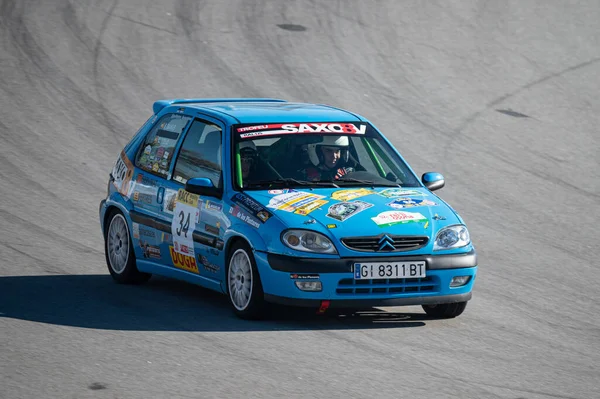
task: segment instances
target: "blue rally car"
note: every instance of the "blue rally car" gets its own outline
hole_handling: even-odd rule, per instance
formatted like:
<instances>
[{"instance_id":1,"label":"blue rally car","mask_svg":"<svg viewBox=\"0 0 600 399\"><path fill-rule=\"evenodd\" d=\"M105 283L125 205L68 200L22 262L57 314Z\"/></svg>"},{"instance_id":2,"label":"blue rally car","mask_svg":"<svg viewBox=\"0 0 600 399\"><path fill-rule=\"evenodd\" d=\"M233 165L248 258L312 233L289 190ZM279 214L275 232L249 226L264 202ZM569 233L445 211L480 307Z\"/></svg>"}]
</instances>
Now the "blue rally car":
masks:
<instances>
[{"instance_id":1,"label":"blue rally car","mask_svg":"<svg viewBox=\"0 0 600 399\"><path fill-rule=\"evenodd\" d=\"M153 106L154 113L119 154L109 179L107 196L100 204L100 221L105 240L106 260L110 274L118 283L142 283L155 274L184 280L228 295L235 313L242 318L261 318L268 302L308 307L324 312L329 308L361 309L376 306L421 305L427 314L438 319L460 316L471 297L477 269L476 253L462 218L446 203L432 192L445 186L442 175L430 171L419 179L390 143L368 120L354 113L324 105L294 103L273 99L177 99L156 101Z\"/></svg>"}]
</instances>

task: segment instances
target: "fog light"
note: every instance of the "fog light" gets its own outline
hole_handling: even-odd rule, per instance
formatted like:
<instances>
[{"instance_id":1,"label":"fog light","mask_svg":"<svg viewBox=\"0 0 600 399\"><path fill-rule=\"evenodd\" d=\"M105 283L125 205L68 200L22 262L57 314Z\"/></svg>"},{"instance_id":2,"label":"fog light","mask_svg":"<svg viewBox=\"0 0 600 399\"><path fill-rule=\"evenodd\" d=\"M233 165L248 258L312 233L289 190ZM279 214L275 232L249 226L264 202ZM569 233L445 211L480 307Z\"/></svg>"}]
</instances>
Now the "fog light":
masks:
<instances>
[{"instance_id":1,"label":"fog light","mask_svg":"<svg viewBox=\"0 0 600 399\"><path fill-rule=\"evenodd\" d=\"M288 241L290 245L295 246L296 246L300 243L300 239L297 236L293 235L289 235L287 238Z\"/></svg>"},{"instance_id":2,"label":"fog light","mask_svg":"<svg viewBox=\"0 0 600 399\"><path fill-rule=\"evenodd\" d=\"M305 291L312 291L317 292L322 291L322 283L319 281L295 281L295 284L300 290Z\"/></svg>"},{"instance_id":3,"label":"fog light","mask_svg":"<svg viewBox=\"0 0 600 399\"><path fill-rule=\"evenodd\" d=\"M470 281L471 276L455 276L457 277L453 277L450 284L450 287L458 287L462 286L466 284Z\"/></svg>"}]
</instances>

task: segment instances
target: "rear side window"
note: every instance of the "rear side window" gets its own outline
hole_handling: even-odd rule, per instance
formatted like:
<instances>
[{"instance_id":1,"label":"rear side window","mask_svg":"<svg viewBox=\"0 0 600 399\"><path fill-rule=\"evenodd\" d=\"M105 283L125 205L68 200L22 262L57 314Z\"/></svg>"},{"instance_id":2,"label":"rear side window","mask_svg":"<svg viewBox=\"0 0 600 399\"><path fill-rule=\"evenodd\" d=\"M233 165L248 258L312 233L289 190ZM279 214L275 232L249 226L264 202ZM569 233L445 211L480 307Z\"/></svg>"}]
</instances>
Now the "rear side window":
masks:
<instances>
[{"instance_id":1,"label":"rear side window","mask_svg":"<svg viewBox=\"0 0 600 399\"><path fill-rule=\"evenodd\" d=\"M162 117L159 121L148 134L140 150L136 159L136 165L143 170L156 174L162 177L167 177L170 163L172 159L175 147L180 136L185 129L188 123L192 118L188 116L176 114L170 114Z\"/></svg>"},{"instance_id":2,"label":"rear side window","mask_svg":"<svg viewBox=\"0 0 600 399\"><path fill-rule=\"evenodd\" d=\"M178 182L184 184L191 178L209 178L215 187L220 187L222 158L221 160L222 147L221 144L222 136L222 132L219 126L210 123L195 119L190 128L184 140L177 159L172 179Z\"/></svg>"}]
</instances>

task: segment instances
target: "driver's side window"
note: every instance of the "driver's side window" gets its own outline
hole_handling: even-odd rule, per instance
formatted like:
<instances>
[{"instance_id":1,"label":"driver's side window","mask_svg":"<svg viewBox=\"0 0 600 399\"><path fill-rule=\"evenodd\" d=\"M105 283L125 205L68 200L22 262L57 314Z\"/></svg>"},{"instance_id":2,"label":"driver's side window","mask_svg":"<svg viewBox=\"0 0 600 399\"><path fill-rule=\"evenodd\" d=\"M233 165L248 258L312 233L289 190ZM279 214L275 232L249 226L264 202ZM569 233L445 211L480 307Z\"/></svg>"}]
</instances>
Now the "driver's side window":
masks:
<instances>
[{"instance_id":1,"label":"driver's side window","mask_svg":"<svg viewBox=\"0 0 600 399\"><path fill-rule=\"evenodd\" d=\"M209 178L215 187L219 187L221 183L222 159L221 160L222 138L222 132L220 127L211 123L195 119L189 129L184 140L177 158L173 175L173 180L178 182L184 184L191 178Z\"/></svg>"}]
</instances>

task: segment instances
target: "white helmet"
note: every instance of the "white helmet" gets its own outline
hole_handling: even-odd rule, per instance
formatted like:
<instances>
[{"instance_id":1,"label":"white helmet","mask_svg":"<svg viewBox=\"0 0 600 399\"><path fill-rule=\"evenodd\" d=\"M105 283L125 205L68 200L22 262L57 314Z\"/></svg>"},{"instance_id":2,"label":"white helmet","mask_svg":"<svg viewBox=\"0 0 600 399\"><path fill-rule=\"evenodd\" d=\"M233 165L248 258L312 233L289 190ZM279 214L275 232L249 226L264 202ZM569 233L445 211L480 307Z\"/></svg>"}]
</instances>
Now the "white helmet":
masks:
<instances>
[{"instance_id":1,"label":"white helmet","mask_svg":"<svg viewBox=\"0 0 600 399\"><path fill-rule=\"evenodd\" d=\"M318 166L322 159L322 155L321 151L317 151L317 146L324 146L339 147L342 151L341 157L344 161L348 161L348 154L349 140L347 136L336 136L324 135L322 142L310 144L308 144L307 149L310 160L314 166Z\"/></svg>"}]
</instances>

